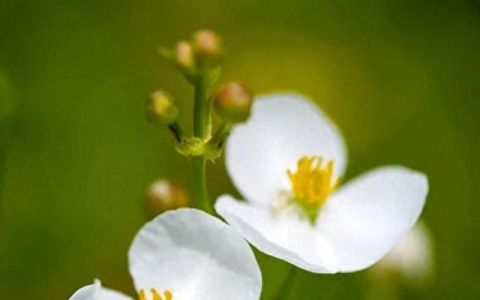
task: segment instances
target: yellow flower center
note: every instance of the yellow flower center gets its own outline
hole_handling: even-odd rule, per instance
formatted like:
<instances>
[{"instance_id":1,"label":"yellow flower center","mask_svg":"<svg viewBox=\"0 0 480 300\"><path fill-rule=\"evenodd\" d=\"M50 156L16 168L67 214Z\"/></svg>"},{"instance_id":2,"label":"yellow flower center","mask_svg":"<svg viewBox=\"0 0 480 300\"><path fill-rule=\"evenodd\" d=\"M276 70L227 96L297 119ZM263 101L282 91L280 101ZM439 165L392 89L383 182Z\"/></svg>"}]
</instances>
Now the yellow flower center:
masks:
<instances>
[{"instance_id":1,"label":"yellow flower center","mask_svg":"<svg viewBox=\"0 0 480 300\"><path fill-rule=\"evenodd\" d=\"M287 174L291 182L293 197L293 201L302 207L312 219L313 222L317 214L318 210L328 197L335 189L339 183L339 178L334 178L333 172L334 166L333 160L324 161L321 157L311 156L302 156L297 163L297 170L294 172L287 170Z\"/></svg>"},{"instance_id":2,"label":"yellow flower center","mask_svg":"<svg viewBox=\"0 0 480 300\"><path fill-rule=\"evenodd\" d=\"M172 292L169 290L165 290L162 294L158 292L158 290L154 288L153 288L150 290L152 295L152 300L172 300L173 298ZM139 300L147 300L147 298L144 290L142 288L139 292Z\"/></svg>"}]
</instances>

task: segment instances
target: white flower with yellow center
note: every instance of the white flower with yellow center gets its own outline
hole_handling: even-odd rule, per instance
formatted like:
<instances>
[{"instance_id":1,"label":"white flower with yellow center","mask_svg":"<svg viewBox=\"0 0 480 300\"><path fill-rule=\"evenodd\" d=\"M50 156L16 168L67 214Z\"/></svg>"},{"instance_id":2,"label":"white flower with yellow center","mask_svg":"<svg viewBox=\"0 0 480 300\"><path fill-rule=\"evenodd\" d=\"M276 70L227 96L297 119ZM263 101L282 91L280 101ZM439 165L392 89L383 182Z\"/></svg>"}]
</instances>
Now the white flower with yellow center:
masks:
<instances>
[{"instance_id":1,"label":"white flower with yellow center","mask_svg":"<svg viewBox=\"0 0 480 300\"><path fill-rule=\"evenodd\" d=\"M254 105L251 117L247 123L234 128L227 143L226 152L226 163L228 172L237 188L247 201L240 202L228 195L221 196L216 203L216 211L251 243L261 251L289 262L303 269L318 273L352 272L371 266L391 249L415 223L423 208L428 189L427 176L401 166L389 166L376 169L344 185L339 185L339 178L343 175L346 164L346 150L341 134L335 126L315 105L299 95L279 94L258 98Z\"/></svg>"},{"instance_id":2,"label":"white flower with yellow center","mask_svg":"<svg viewBox=\"0 0 480 300\"><path fill-rule=\"evenodd\" d=\"M231 299L236 300L258 300L261 292L261 275L258 265L251 249L247 242L232 228L218 219L198 210L192 209L180 209L162 214L148 223L139 231L134 240L129 251L129 267L138 295L138 300L196 300L200 299L217 300ZM100 281L93 284L79 289L69 300L131 300L133 299L115 291L101 287Z\"/></svg>"}]
</instances>

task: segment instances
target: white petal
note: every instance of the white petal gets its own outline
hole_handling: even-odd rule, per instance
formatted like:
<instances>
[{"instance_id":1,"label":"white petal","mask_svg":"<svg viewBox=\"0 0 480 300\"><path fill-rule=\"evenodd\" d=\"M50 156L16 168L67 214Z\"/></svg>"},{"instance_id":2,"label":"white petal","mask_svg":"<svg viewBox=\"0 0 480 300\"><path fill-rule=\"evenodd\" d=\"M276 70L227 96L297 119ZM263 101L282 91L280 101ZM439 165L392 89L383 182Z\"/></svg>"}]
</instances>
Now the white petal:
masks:
<instances>
[{"instance_id":1,"label":"white petal","mask_svg":"<svg viewBox=\"0 0 480 300\"><path fill-rule=\"evenodd\" d=\"M109 289L103 288L99 280L95 280L94 284L88 285L79 289L68 299L71 300L131 300L133 299L116 291Z\"/></svg>"},{"instance_id":2,"label":"white petal","mask_svg":"<svg viewBox=\"0 0 480 300\"><path fill-rule=\"evenodd\" d=\"M92 284L83 287L76 291L69 299L70 300L95 300L95 297L98 291L99 287L97 284Z\"/></svg>"},{"instance_id":3,"label":"white petal","mask_svg":"<svg viewBox=\"0 0 480 300\"><path fill-rule=\"evenodd\" d=\"M132 298L125 295L117 291L110 289L105 288L101 288L99 291L95 300L132 300Z\"/></svg>"},{"instance_id":4,"label":"white petal","mask_svg":"<svg viewBox=\"0 0 480 300\"><path fill-rule=\"evenodd\" d=\"M311 225L307 219L299 217L295 212L288 212L275 214L263 207L237 201L228 195L224 195L219 198L215 206L217 212L242 234L248 241L261 251L270 255L286 261L299 267L306 270L317 273L335 273L337 270L337 259L330 246L316 233L315 228Z\"/></svg>"},{"instance_id":5,"label":"white petal","mask_svg":"<svg viewBox=\"0 0 480 300\"><path fill-rule=\"evenodd\" d=\"M331 243L339 257L340 272L351 272L369 267L383 256L413 227L423 208L428 190L428 182L425 175L402 167L384 167L372 171L346 185L328 199L317 220L317 228L322 236Z\"/></svg>"},{"instance_id":6,"label":"white petal","mask_svg":"<svg viewBox=\"0 0 480 300\"><path fill-rule=\"evenodd\" d=\"M251 249L244 239L232 228L218 219L198 210L192 209L181 209L162 214L144 226L136 236L129 251L129 267L137 290L143 289L147 291L154 287L160 292L171 290L174 299L185 300L203 299L214 300L222 300L226 299L239 300L259 299L261 290L261 275L258 265Z\"/></svg>"},{"instance_id":7,"label":"white petal","mask_svg":"<svg viewBox=\"0 0 480 300\"><path fill-rule=\"evenodd\" d=\"M251 117L246 124L236 126L228 139L226 151L226 163L229 174L237 188L246 200L267 203L280 191L291 187L286 174L287 169L295 169L298 159L305 155L315 155L334 160L336 175L342 175L346 165L345 146L341 134L334 124L311 102L301 96L293 94L276 94L267 96L259 97L254 104Z\"/></svg>"}]
</instances>

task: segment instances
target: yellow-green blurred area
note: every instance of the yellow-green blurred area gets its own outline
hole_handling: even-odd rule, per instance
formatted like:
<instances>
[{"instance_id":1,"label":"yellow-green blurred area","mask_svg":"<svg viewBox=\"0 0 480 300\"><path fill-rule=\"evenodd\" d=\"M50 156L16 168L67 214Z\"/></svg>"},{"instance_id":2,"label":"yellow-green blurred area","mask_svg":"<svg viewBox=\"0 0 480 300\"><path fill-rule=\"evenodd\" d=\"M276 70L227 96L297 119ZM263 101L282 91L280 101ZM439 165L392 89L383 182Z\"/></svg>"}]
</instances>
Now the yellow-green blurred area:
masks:
<instances>
[{"instance_id":1,"label":"yellow-green blurred area","mask_svg":"<svg viewBox=\"0 0 480 300\"><path fill-rule=\"evenodd\" d=\"M106 286L134 294L127 268L127 249L135 233L146 220L143 208L144 188L157 177L169 177L181 184L190 185L190 163L174 151L172 138L165 129L148 124L144 116L145 99L154 89L162 88L171 92L180 102L182 126L191 129L192 89L170 63L157 54L158 46L170 46L199 28L214 28L224 37L227 53L222 80L240 79L258 93L281 90L294 90L312 97L336 122L344 134L349 150L349 167L346 180L379 165L400 164L428 173L431 189L423 215L432 232L435 246L435 277L419 291L402 292L402 299L480 299L480 196L480 3L475 0L305 1L182 1L146 0L136 1L60 0L30 1L0 0L0 93L2 190L0 197L0 299L65 300L78 288L99 277ZM317 275L301 271L290 299L364 299L372 283L366 279L367 272L338 275ZM259 254L264 280L263 298L271 299L286 273L288 265ZM224 169L222 161L208 168L209 188L212 196L235 191Z\"/></svg>"}]
</instances>

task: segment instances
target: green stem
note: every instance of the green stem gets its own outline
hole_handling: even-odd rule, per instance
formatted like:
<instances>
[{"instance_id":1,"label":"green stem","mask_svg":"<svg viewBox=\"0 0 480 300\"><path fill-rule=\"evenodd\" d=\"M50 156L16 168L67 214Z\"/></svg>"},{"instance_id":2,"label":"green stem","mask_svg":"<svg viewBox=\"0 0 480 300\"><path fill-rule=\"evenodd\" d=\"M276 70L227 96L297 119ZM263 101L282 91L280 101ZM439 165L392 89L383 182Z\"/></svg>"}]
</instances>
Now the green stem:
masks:
<instances>
[{"instance_id":1,"label":"green stem","mask_svg":"<svg viewBox=\"0 0 480 300\"><path fill-rule=\"evenodd\" d=\"M206 159L202 156L197 157L193 157L193 175L194 195L197 202L196 205L206 211L211 213L214 211L208 198L206 182Z\"/></svg>"},{"instance_id":2,"label":"green stem","mask_svg":"<svg viewBox=\"0 0 480 300\"><path fill-rule=\"evenodd\" d=\"M204 78L202 76L195 82L194 103L194 136L198 138L205 139L209 138L210 132L210 103L208 103L207 94L207 86Z\"/></svg>"},{"instance_id":3,"label":"green stem","mask_svg":"<svg viewBox=\"0 0 480 300\"><path fill-rule=\"evenodd\" d=\"M295 266L291 265L287 275L284 281L277 294L272 300L286 300L290 294L292 288L295 280L298 274L298 270Z\"/></svg>"},{"instance_id":4,"label":"green stem","mask_svg":"<svg viewBox=\"0 0 480 300\"><path fill-rule=\"evenodd\" d=\"M209 138L211 133L210 132L211 127L210 124L211 120L210 113L210 104L207 98L207 86L204 77L201 75L195 84L194 101L194 137L204 140ZM213 209L208 197L206 181L206 159L204 155L196 157L193 157L193 189L196 206L210 213L213 213Z\"/></svg>"}]
</instances>

